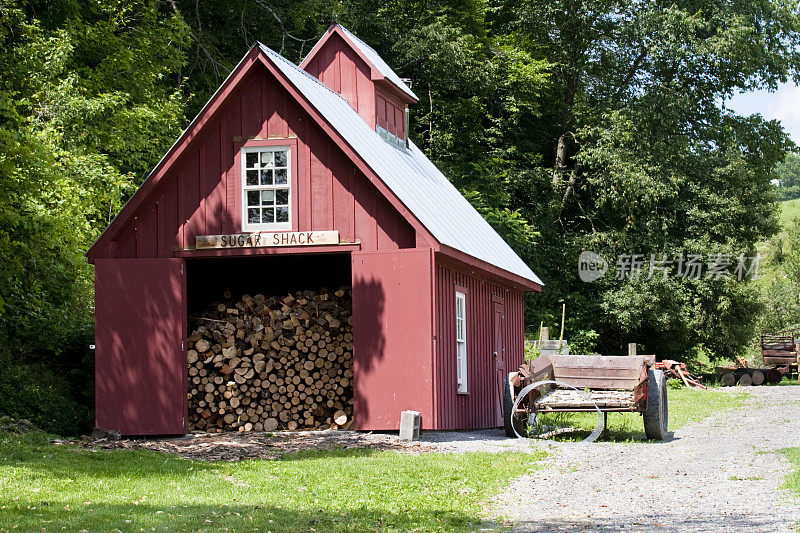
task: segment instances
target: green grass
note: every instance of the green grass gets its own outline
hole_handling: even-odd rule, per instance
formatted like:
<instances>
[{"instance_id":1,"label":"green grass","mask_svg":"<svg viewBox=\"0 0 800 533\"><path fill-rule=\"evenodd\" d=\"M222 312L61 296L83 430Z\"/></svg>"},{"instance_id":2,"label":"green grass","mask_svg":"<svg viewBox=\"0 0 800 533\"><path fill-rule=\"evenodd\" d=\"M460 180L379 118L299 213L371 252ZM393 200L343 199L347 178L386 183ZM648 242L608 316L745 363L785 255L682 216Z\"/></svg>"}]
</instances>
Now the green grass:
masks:
<instances>
[{"instance_id":1,"label":"green grass","mask_svg":"<svg viewBox=\"0 0 800 533\"><path fill-rule=\"evenodd\" d=\"M800 497L800 447L794 447L792 448L787 448L779 451L785 454L789 461L793 463L794 469L787 477L785 481L784 488L787 488L793 492L796 496Z\"/></svg>"},{"instance_id":2,"label":"green grass","mask_svg":"<svg viewBox=\"0 0 800 533\"><path fill-rule=\"evenodd\" d=\"M697 422L720 410L739 407L749 395L744 392L725 392L712 389L702 390L681 389L668 389L669 420L668 427L671 432L690 423ZM637 413L608 413L608 426L598 440L603 441L624 442L645 441L642 416ZM575 427L578 431L560 434L553 439L558 440L580 440L586 437L595 426L597 419L597 413L559 414L542 415L540 419L543 426Z\"/></svg>"},{"instance_id":3,"label":"green grass","mask_svg":"<svg viewBox=\"0 0 800 533\"><path fill-rule=\"evenodd\" d=\"M800 199L796 199L794 200L789 200L780 202L780 222L781 228L786 228L794 218L800 217Z\"/></svg>"},{"instance_id":4,"label":"green grass","mask_svg":"<svg viewBox=\"0 0 800 533\"><path fill-rule=\"evenodd\" d=\"M47 434L35 433L23 435L0 433L0 530L137 531L141 530L230 531L458 531L475 529L480 522L480 503L491 497L511 479L533 468L545 453L401 454L389 451L351 450L317 451L289 455L280 460L253 460L236 463L209 463L185 460L156 452L120 450L87 450L73 445L52 445Z\"/></svg>"}]
</instances>

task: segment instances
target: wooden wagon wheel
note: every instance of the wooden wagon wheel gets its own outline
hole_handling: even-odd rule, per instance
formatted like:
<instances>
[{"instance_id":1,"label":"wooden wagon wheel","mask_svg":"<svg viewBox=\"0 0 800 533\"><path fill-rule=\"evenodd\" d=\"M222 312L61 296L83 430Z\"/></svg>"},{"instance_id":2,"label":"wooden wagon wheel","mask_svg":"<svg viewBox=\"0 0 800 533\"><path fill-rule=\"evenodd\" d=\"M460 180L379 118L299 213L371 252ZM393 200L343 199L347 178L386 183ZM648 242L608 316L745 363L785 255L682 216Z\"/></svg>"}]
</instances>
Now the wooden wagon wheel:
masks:
<instances>
[{"instance_id":1,"label":"wooden wagon wheel","mask_svg":"<svg viewBox=\"0 0 800 533\"><path fill-rule=\"evenodd\" d=\"M505 382L504 399L503 403L504 413L504 428L506 436L512 438L522 435L527 436L527 416L517 412L514 409L514 386L510 378L516 373L512 372L507 375Z\"/></svg>"},{"instance_id":2,"label":"wooden wagon wheel","mask_svg":"<svg viewBox=\"0 0 800 533\"><path fill-rule=\"evenodd\" d=\"M552 380L542 380L530 384L524 387L517 396L513 404L511 412L516 413L522 400L526 397L528 393L543 385L555 385L561 387L570 389L575 391L587 401L593 404L598 416L598 419L595 427L588 437L582 441L587 443L594 442L600 435L604 429L604 414L594 400L584 394L582 390L563 382ZM522 435L518 433L512 423L512 428L518 438L522 438Z\"/></svg>"}]
</instances>

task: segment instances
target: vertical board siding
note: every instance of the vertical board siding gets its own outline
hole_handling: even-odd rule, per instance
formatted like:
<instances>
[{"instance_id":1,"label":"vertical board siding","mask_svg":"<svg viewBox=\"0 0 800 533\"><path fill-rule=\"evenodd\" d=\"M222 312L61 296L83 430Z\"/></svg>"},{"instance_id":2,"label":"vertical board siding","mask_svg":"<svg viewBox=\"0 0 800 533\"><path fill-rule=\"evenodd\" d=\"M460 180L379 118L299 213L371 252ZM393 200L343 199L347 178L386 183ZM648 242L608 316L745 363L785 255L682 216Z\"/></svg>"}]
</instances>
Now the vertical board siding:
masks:
<instances>
[{"instance_id":1,"label":"vertical board siding","mask_svg":"<svg viewBox=\"0 0 800 533\"><path fill-rule=\"evenodd\" d=\"M95 426L101 428L118 430L125 435L166 434L183 435L186 431L187 404L186 399L187 382L186 361L182 343L186 336L185 286L181 259L101 259L97 261L95 273L96 301L95 407Z\"/></svg>"},{"instance_id":2,"label":"vertical board siding","mask_svg":"<svg viewBox=\"0 0 800 533\"><path fill-rule=\"evenodd\" d=\"M225 183L226 195L225 203L226 215L230 219L230 213L236 212L237 206L237 181L238 170L234 168L234 144L233 139L240 137L242 132L241 121L241 106L239 101L235 101L226 106L223 114L228 118L222 122L222 132L220 141L220 145L223 177ZM222 223L226 227L230 225L229 220Z\"/></svg>"},{"instance_id":3,"label":"vertical board siding","mask_svg":"<svg viewBox=\"0 0 800 533\"><path fill-rule=\"evenodd\" d=\"M97 257L173 257L176 248L192 248L197 235L241 233L241 171L235 163L235 145L249 138L297 138L297 174L293 178L298 213L294 220L294 230L338 230L344 242L361 240L361 250L391 250L415 247L416 231L389 203L347 157L264 68L256 68L229 97L218 113L191 142L186 152L168 172L126 228L121 229L107 250L98 252Z\"/></svg>"},{"instance_id":4,"label":"vertical board siding","mask_svg":"<svg viewBox=\"0 0 800 533\"><path fill-rule=\"evenodd\" d=\"M502 356L506 371L516 370L522 362L523 325L522 292L505 288L470 275L441 265L436 265L436 292L436 404L438 429L465 429L495 427L495 388L496 374L493 353L494 332L493 327L494 297L502 298L505 314L504 327L502 333L506 351ZM468 394L457 393L455 323L455 291L462 287L466 295L467 331L467 374Z\"/></svg>"},{"instance_id":5,"label":"vertical board siding","mask_svg":"<svg viewBox=\"0 0 800 533\"><path fill-rule=\"evenodd\" d=\"M305 70L320 80L328 87L341 95L373 129L376 123L375 111L376 103L374 84L371 79L370 68L346 42L338 35L333 35L316 54L312 60L306 65Z\"/></svg>"},{"instance_id":6,"label":"vertical board siding","mask_svg":"<svg viewBox=\"0 0 800 533\"><path fill-rule=\"evenodd\" d=\"M378 89L376 92L377 124L399 137L404 139L405 133L405 120L404 115L406 105L398 99L385 92Z\"/></svg>"},{"instance_id":7,"label":"vertical board siding","mask_svg":"<svg viewBox=\"0 0 800 533\"><path fill-rule=\"evenodd\" d=\"M262 100L263 82L261 77L251 80L249 84L245 83L241 84L244 88L239 98L240 101L242 137L247 137L256 136L260 131L264 122L262 111Z\"/></svg>"},{"instance_id":8,"label":"vertical board siding","mask_svg":"<svg viewBox=\"0 0 800 533\"><path fill-rule=\"evenodd\" d=\"M205 218L205 232L209 234L218 234L222 232L221 225L225 201L225 183L221 176L220 153L220 125L218 123L211 125L209 136L205 141L203 147L203 156L202 175L204 196Z\"/></svg>"},{"instance_id":9,"label":"vertical board siding","mask_svg":"<svg viewBox=\"0 0 800 533\"><path fill-rule=\"evenodd\" d=\"M428 248L377 252L352 252L354 391L354 412L355 430L399 430L400 414L403 410L421 411L423 428L434 429L433 372L433 321L432 252Z\"/></svg>"}]
</instances>

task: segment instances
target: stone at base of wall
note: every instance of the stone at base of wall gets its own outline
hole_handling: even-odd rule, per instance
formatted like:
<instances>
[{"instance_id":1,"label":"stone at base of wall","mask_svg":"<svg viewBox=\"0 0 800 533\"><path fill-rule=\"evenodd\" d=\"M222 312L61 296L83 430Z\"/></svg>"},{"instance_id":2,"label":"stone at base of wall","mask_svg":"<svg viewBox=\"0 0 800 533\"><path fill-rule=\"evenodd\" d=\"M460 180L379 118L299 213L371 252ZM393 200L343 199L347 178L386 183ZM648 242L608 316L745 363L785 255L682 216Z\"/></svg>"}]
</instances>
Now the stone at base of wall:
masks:
<instances>
[{"instance_id":1,"label":"stone at base of wall","mask_svg":"<svg viewBox=\"0 0 800 533\"><path fill-rule=\"evenodd\" d=\"M421 419L421 415L420 412L414 411L403 411L401 414L399 437L401 441L414 441L419 440Z\"/></svg>"}]
</instances>

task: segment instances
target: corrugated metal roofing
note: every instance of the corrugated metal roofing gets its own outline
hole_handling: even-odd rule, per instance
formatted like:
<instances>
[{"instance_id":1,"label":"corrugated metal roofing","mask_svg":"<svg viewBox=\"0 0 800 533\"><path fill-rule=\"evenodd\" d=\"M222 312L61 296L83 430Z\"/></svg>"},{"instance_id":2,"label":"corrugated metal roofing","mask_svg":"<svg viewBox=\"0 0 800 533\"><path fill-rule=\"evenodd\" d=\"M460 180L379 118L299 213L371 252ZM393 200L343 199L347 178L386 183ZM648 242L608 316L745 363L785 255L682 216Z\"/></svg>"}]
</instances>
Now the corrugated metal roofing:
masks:
<instances>
[{"instance_id":1,"label":"corrugated metal roofing","mask_svg":"<svg viewBox=\"0 0 800 533\"><path fill-rule=\"evenodd\" d=\"M340 24L336 24L343 32L374 66L379 70L382 75L396 85L402 91L416 100L420 100L411 89L380 56L375 50Z\"/></svg>"},{"instance_id":2,"label":"corrugated metal roofing","mask_svg":"<svg viewBox=\"0 0 800 533\"><path fill-rule=\"evenodd\" d=\"M345 100L318 80L263 44L258 44L267 57L309 101L379 177L440 243L541 285L541 281L524 262L424 154L417 146L410 142L408 149L394 146L383 140L356 112Z\"/></svg>"}]
</instances>

